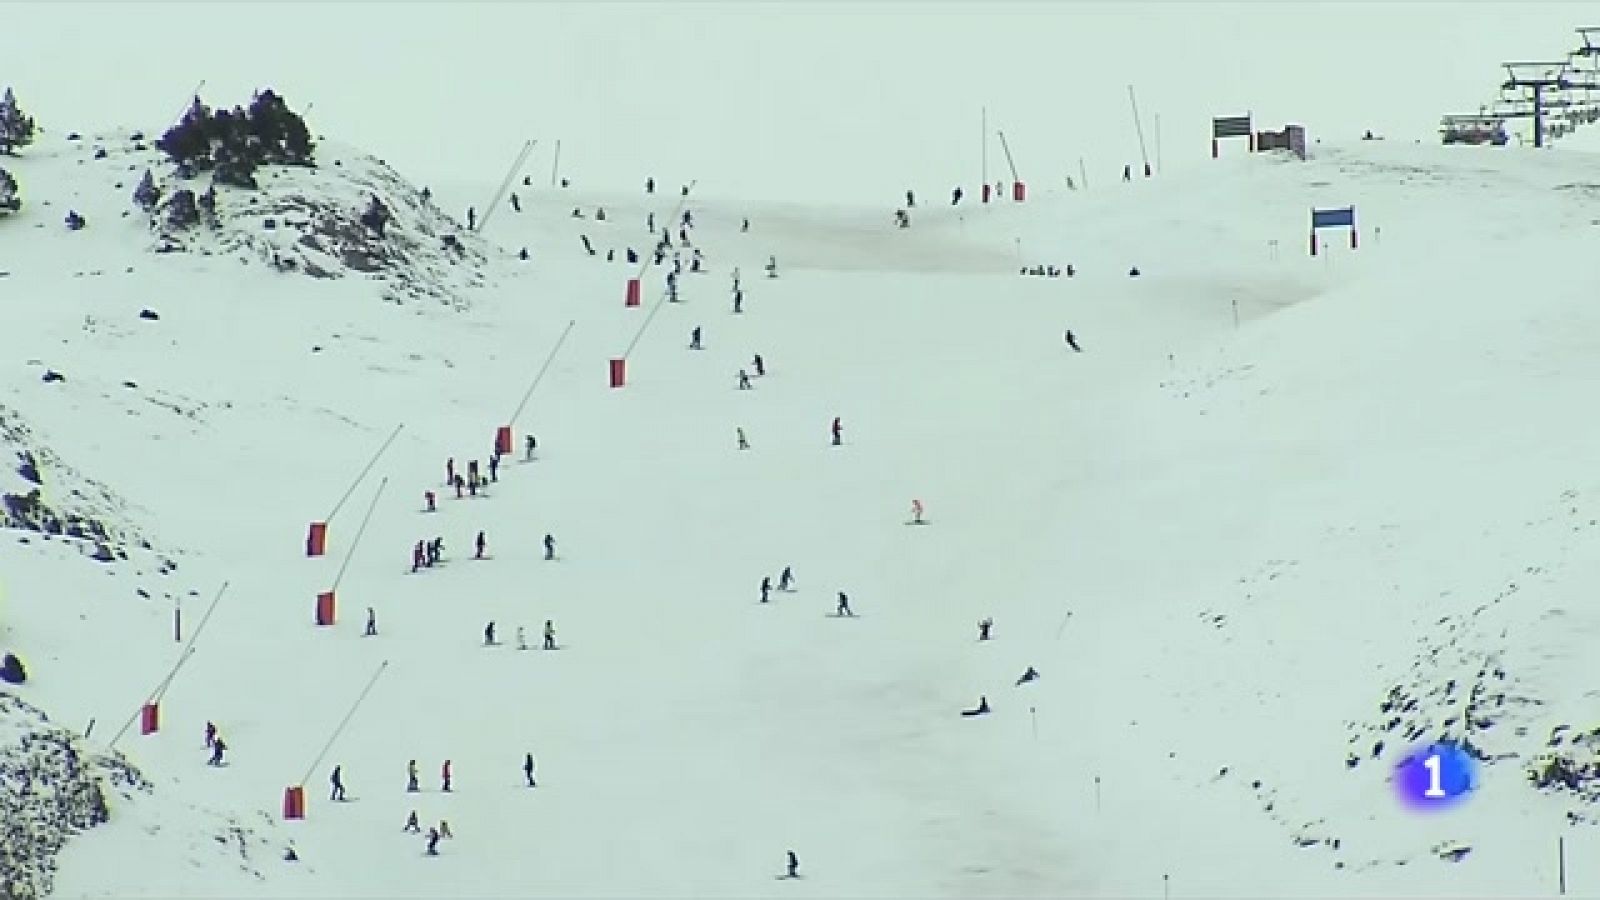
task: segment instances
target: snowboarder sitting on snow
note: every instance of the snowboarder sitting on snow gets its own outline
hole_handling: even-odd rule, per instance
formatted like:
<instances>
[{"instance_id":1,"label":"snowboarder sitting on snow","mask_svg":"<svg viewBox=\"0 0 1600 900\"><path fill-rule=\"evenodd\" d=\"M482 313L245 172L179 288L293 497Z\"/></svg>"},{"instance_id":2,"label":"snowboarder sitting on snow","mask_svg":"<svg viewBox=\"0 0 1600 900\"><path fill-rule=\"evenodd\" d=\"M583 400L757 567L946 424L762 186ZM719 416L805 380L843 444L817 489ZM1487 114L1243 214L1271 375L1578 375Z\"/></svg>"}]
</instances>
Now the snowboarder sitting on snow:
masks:
<instances>
[{"instance_id":1,"label":"snowboarder sitting on snow","mask_svg":"<svg viewBox=\"0 0 1600 900\"><path fill-rule=\"evenodd\" d=\"M980 703L976 708L962 711L961 715L968 717L988 714L990 711L986 696L980 696Z\"/></svg>"},{"instance_id":2,"label":"snowboarder sitting on snow","mask_svg":"<svg viewBox=\"0 0 1600 900\"><path fill-rule=\"evenodd\" d=\"M1035 667L1029 666L1016 683L1017 686L1037 680L1040 676Z\"/></svg>"},{"instance_id":3,"label":"snowboarder sitting on snow","mask_svg":"<svg viewBox=\"0 0 1600 900\"><path fill-rule=\"evenodd\" d=\"M751 389L751 385L749 377L747 373L744 369L740 369L738 373L738 388L741 390L747 390Z\"/></svg>"},{"instance_id":4,"label":"snowboarder sitting on snow","mask_svg":"<svg viewBox=\"0 0 1600 900\"><path fill-rule=\"evenodd\" d=\"M402 832L420 833L420 829L419 818L416 810L411 810L408 817L405 825Z\"/></svg>"}]
</instances>

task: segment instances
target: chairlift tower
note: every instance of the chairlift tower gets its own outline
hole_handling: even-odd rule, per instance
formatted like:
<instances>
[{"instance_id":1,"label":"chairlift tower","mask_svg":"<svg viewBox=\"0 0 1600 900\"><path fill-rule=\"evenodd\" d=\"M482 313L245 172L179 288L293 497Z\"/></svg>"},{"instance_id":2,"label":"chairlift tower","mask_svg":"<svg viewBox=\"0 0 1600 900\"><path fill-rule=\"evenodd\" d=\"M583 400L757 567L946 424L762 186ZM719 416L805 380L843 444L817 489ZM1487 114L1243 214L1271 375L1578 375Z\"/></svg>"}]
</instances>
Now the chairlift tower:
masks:
<instances>
[{"instance_id":1,"label":"chairlift tower","mask_svg":"<svg viewBox=\"0 0 1600 900\"><path fill-rule=\"evenodd\" d=\"M1503 88L1524 90L1531 101L1534 126L1534 148L1544 148L1544 126L1545 92L1552 89L1565 91L1570 85L1567 79L1567 61L1554 62L1506 62L1502 64L1507 71L1508 77L1503 84Z\"/></svg>"}]
</instances>

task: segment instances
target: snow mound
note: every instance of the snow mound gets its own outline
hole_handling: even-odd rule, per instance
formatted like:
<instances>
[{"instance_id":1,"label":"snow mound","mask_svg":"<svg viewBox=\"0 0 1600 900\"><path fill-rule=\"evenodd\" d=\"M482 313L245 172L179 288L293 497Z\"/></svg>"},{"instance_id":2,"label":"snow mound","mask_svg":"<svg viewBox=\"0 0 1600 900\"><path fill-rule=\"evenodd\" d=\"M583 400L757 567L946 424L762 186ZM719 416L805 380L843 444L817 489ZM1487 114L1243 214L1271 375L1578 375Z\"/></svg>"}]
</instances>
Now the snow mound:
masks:
<instances>
[{"instance_id":1,"label":"snow mound","mask_svg":"<svg viewBox=\"0 0 1600 900\"><path fill-rule=\"evenodd\" d=\"M0 405L0 453L15 459L15 465L0 471L0 528L34 531L47 536L63 536L82 540L97 561L126 560L130 544L148 550L151 544L130 524L127 504L106 487L78 473L32 433L15 412Z\"/></svg>"},{"instance_id":2,"label":"snow mound","mask_svg":"<svg viewBox=\"0 0 1600 900\"><path fill-rule=\"evenodd\" d=\"M129 799L152 789L140 772L118 756L88 754L72 733L51 725L42 711L8 694L0 693L0 896L22 899L46 896L52 890L59 852L71 837L110 820L110 793Z\"/></svg>"},{"instance_id":3,"label":"snow mound","mask_svg":"<svg viewBox=\"0 0 1600 900\"><path fill-rule=\"evenodd\" d=\"M365 276L382 281L385 298L395 302L430 298L461 306L463 292L485 284L486 255L483 242L451 220L419 190L379 158L324 149L321 153L333 163L313 168L282 166L263 167L260 191L217 185L215 207L204 216L202 228L174 229L168 221L169 205L180 190L194 190L205 178L183 179L171 165L158 183L166 200L151 213L151 227L159 236L158 252L184 250L235 255L247 261L256 259L284 272L296 272L318 278ZM381 236L361 219L375 197L391 214Z\"/></svg>"}]
</instances>

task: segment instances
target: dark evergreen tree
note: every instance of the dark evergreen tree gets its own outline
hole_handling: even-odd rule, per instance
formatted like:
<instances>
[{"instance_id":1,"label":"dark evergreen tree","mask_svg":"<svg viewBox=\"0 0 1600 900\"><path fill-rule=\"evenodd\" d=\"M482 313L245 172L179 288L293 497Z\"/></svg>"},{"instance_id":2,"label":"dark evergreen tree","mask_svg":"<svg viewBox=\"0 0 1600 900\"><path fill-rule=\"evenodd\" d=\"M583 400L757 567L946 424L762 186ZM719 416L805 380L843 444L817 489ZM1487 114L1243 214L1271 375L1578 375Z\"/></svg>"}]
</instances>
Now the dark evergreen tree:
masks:
<instances>
[{"instance_id":1,"label":"dark evergreen tree","mask_svg":"<svg viewBox=\"0 0 1600 900\"><path fill-rule=\"evenodd\" d=\"M206 170L214 170L214 182L248 188L258 188L253 172L261 165L313 165L313 144L303 120L274 92L267 90L255 95L248 110L240 107L212 112L197 98L180 122L164 134L156 145L179 166L180 173L187 175Z\"/></svg>"},{"instance_id":2,"label":"dark evergreen tree","mask_svg":"<svg viewBox=\"0 0 1600 900\"><path fill-rule=\"evenodd\" d=\"M154 182L152 172L147 168L133 195L134 202L147 213L153 212L160 200L161 192Z\"/></svg>"},{"instance_id":3,"label":"dark evergreen tree","mask_svg":"<svg viewBox=\"0 0 1600 900\"><path fill-rule=\"evenodd\" d=\"M0 153L12 155L15 149L30 144L36 131L34 120L25 114L17 105L12 89L8 87L0 98Z\"/></svg>"},{"instance_id":4,"label":"dark evergreen tree","mask_svg":"<svg viewBox=\"0 0 1600 900\"><path fill-rule=\"evenodd\" d=\"M4 169L0 169L0 212L17 212L21 207L21 202L18 183L12 175Z\"/></svg>"},{"instance_id":5,"label":"dark evergreen tree","mask_svg":"<svg viewBox=\"0 0 1600 900\"><path fill-rule=\"evenodd\" d=\"M165 226L168 231L182 231L193 227L200 222L200 215L195 195L192 190L182 189L174 193L168 202L165 213Z\"/></svg>"}]
</instances>

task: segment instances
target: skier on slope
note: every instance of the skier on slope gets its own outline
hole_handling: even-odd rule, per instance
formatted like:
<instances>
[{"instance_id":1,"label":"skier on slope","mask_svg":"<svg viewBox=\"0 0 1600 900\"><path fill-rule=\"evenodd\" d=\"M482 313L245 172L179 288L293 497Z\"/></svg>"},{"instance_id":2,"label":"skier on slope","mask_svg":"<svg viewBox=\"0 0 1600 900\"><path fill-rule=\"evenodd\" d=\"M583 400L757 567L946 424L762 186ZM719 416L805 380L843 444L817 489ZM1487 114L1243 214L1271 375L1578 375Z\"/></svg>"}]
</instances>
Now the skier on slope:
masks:
<instances>
[{"instance_id":1,"label":"skier on slope","mask_svg":"<svg viewBox=\"0 0 1600 900\"><path fill-rule=\"evenodd\" d=\"M841 417L835 416L831 425L832 445L837 446L841 445L842 439L842 430Z\"/></svg>"},{"instance_id":2,"label":"skier on slope","mask_svg":"<svg viewBox=\"0 0 1600 900\"><path fill-rule=\"evenodd\" d=\"M419 569L425 565L425 551L424 542L420 540L413 547L412 573L416 573Z\"/></svg>"},{"instance_id":3,"label":"skier on slope","mask_svg":"<svg viewBox=\"0 0 1600 900\"><path fill-rule=\"evenodd\" d=\"M447 793L451 792L452 769L451 762L448 758L443 763L441 770L442 787L441 790Z\"/></svg>"},{"instance_id":4,"label":"skier on slope","mask_svg":"<svg viewBox=\"0 0 1600 900\"><path fill-rule=\"evenodd\" d=\"M958 205L962 198L963 194L963 190L958 186L953 189L951 204L953 206Z\"/></svg>"},{"instance_id":5,"label":"skier on slope","mask_svg":"<svg viewBox=\"0 0 1600 900\"><path fill-rule=\"evenodd\" d=\"M492 646L495 642L495 622L489 621L484 630L484 642L485 646Z\"/></svg>"},{"instance_id":6,"label":"skier on slope","mask_svg":"<svg viewBox=\"0 0 1600 900\"><path fill-rule=\"evenodd\" d=\"M1066 344L1075 352L1082 352L1080 347L1072 331L1069 328L1065 333L1064 339Z\"/></svg>"},{"instance_id":7,"label":"skier on slope","mask_svg":"<svg viewBox=\"0 0 1600 900\"><path fill-rule=\"evenodd\" d=\"M987 617L978 623L979 633L978 641L986 641L990 639L990 634L993 623L992 617Z\"/></svg>"},{"instance_id":8,"label":"skier on slope","mask_svg":"<svg viewBox=\"0 0 1600 900\"><path fill-rule=\"evenodd\" d=\"M849 605L849 599L845 592L838 592L838 602L836 608L836 615L842 617L854 617L854 614Z\"/></svg>"},{"instance_id":9,"label":"skier on slope","mask_svg":"<svg viewBox=\"0 0 1600 900\"><path fill-rule=\"evenodd\" d=\"M764 360L759 353L753 355L752 365L758 377L765 375Z\"/></svg>"},{"instance_id":10,"label":"skier on slope","mask_svg":"<svg viewBox=\"0 0 1600 900\"><path fill-rule=\"evenodd\" d=\"M907 190L905 194L907 208L915 208L915 203L914 192L911 190Z\"/></svg>"},{"instance_id":11,"label":"skier on slope","mask_svg":"<svg viewBox=\"0 0 1600 900\"><path fill-rule=\"evenodd\" d=\"M697 325L691 332L691 340L688 348L697 350L702 349L701 338L701 328Z\"/></svg>"},{"instance_id":12,"label":"skier on slope","mask_svg":"<svg viewBox=\"0 0 1600 900\"><path fill-rule=\"evenodd\" d=\"M742 290L735 288L733 296L733 312L736 314L742 314L742 305L743 295Z\"/></svg>"},{"instance_id":13,"label":"skier on slope","mask_svg":"<svg viewBox=\"0 0 1600 900\"><path fill-rule=\"evenodd\" d=\"M519 651L528 649L525 639L525 631L522 625L518 625L516 631L516 637Z\"/></svg>"},{"instance_id":14,"label":"skier on slope","mask_svg":"<svg viewBox=\"0 0 1600 900\"><path fill-rule=\"evenodd\" d=\"M527 782L527 786L531 788L536 786L534 775L535 771L534 759L530 751L524 755L523 770Z\"/></svg>"},{"instance_id":15,"label":"skier on slope","mask_svg":"<svg viewBox=\"0 0 1600 900\"><path fill-rule=\"evenodd\" d=\"M484 531L480 530L477 534L475 545L475 559L483 559L486 551L486 536Z\"/></svg>"},{"instance_id":16,"label":"skier on slope","mask_svg":"<svg viewBox=\"0 0 1600 900\"><path fill-rule=\"evenodd\" d=\"M458 499L462 498L465 482L462 476L458 472L454 478L453 485Z\"/></svg>"},{"instance_id":17,"label":"skier on slope","mask_svg":"<svg viewBox=\"0 0 1600 900\"><path fill-rule=\"evenodd\" d=\"M769 256L769 261L766 267L767 274L769 278L777 278L777 267L775 259L775 256Z\"/></svg>"},{"instance_id":18,"label":"skier on slope","mask_svg":"<svg viewBox=\"0 0 1600 900\"><path fill-rule=\"evenodd\" d=\"M212 721L207 721L205 729L205 746L209 748L213 745L217 732L216 727Z\"/></svg>"},{"instance_id":19,"label":"skier on slope","mask_svg":"<svg viewBox=\"0 0 1600 900\"><path fill-rule=\"evenodd\" d=\"M785 566L780 575L779 583L777 589L781 592L787 592L791 590L791 586L793 582L792 568L789 566Z\"/></svg>"},{"instance_id":20,"label":"skier on slope","mask_svg":"<svg viewBox=\"0 0 1600 900\"><path fill-rule=\"evenodd\" d=\"M1037 680L1040 676L1035 667L1029 666L1016 683L1017 686Z\"/></svg>"},{"instance_id":21,"label":"skier on slope","mask_svg":"<svg viewBox=\"0 0 1600 900\"><path fill-rule=\"evenodd\" d=\"M419 791L417 760L413 759L408 762L407 771L408 781L407 788L407 792L415 793Z\"/></svg>"},{"instance_id":22,"label":"skier on slope","mask_svg":"<svg viewBox=\"0 0 1600 900\"><path fill-rule=\"evenodd\" d=\"M544 538L543 542L545 550L545 560L548 561L555 559L555 541L552 535L547 533Z\"/></svg>"},{"instance_id":23,"label":"skier on slope","mask_svg":"<svg viewBox=\"0 0 1600 900\"><path fill-rule=\"evenodd\" d=\"M738 373L738 389L743 390L748 390L752 389L751 381L745 369L740 369Z\"/></svg>"},{"instance_id":24,"label":"skier on slope","mask_svg":"<svg viewBox=\"0 0 1600 900\"><path fill-rule=\"evenodd\" d=\"M749 449L749 445L744 431L742 427L736 427L736 434L738 446L738 449L743 450Z\"/></svg>"},{"instance_id":25,"label":"skier on slope","mask_svg":"<svg viewBox=\"0 0 1600 900\"><path fill-rule=\"evenodd\" d=\"M345 788L342 781L342 766L336 765L332 771L330 779L331 789L330 801L346 801Z\"/></svg>"},{"instance_id":26,"label":"skier on slope","mask_svg":"<svg viewBox=\"0 0 1600 900\"><path fill-rule=\"evenodd\" d=\"M544 637L543 650L549 650L557 649L555 638L555 631L552 620L547 619L544 626Z\"/></svg>"},{"instance_id":27,"label":"skier on slope","mask_svg":"<svg viewBox=\"0 0 1600 900\"><path fill-rule=\"evenodd\" d=\"M962 716L970 717L988 714L990 712L990 708L987 702L986 696L980 696L980 702L976 708L962 711Z\"/></svg>"},{"instance_id":28,"label":"skier on slope","mask_svg":"<svg viewBox=\"0 0 1600 900\"><path fill-rule=\"evenodd\" d=\"M798 878L798 871L799 863L798 858L794 851L790 850L787 853L787 878Z\"/></svg>"},{"instance_id":29,"label":"skier on slope","mask_svg":"<svg viewBox=\"0 0 1600 900\"><path fill-rule=\"evenodd\" d=\"M221 767L224 763L224 756L227 746L223 739L220 735L215 735L211 744L212 754L208 761L208 765L216 767Z\"/></svg>"},{"instance_id":30,"label":"skier on slope","mask_svg":"<svg viewBox=\"0 0 1600 900\"><path fill-rule=\"evenodd\" d=\"M430 828L427 838L426 851L426 855L433 856L438 856L437 846L441 836L439 832L436 828Z\"/></svg>"},{"instance_id":31,"label":"skier on slope","mask_svg":"<svg viewBox=\"0 0 1600 900\"><path fill-rule=\"evenodd\" d=\"M531 461L536 447L536 440L534 435L530 433L525 437L525 461Z\"/></svg>"},{"instance_id":32,"label":"skier on slope","mask_svg":"<svg viewBox=\"0 0 1600 900\"><path fill-rule=\"evenodd\" d=\"M417 811L413 809L409 814L405 825L402 832L420 833L419 817Z\"/></svg>"},{"instance_id":33,"label":"skier on slope","mask_svg":"<svg viewBox=\"0 0 1600 900\"><path fill-rule=\"evenodd\" d=\"M760 602L765 603L769 602L769 595L772 588L770 576L764 576L760 588L761 597Z\"/></svg>"},{"instance_id":34,"label":"skier on slope","mask_svg":"<svg viewBox=\"0 0 1600 900\"><path fill-rule=\"evenodd\" d=\"M377 636L375 612L373 608L369 606L367 609L367 616L364 636Z\"/></svg>"},{"instance_id":35,"label":"skier on slope","mask_svg":"<svg viewBox=\"0 0 1600 900\"><path fill-rule=\"evenodd\" d=\"M490 458L489 466L490 478L491 482L497 482L497 474L501 457L500 453L497 450Z\"/></svg>"},{"instance_id":36,"label":"skier on slope","mask_svg":"<svg viewBox=\"0 0 1600 900\"><path fill-rule=\"evenodd\" d=\"M425 507L427 512L436 512L436 495L434 491L430 490L425 491Z\"/></svg>"},{"instance_id":37,"label":"skier on slope","mask_svg":"<svg viewBox=\"0 0 1600 900\"><path fill-rule=\"evenodd\" d=\"M923 524L923 505L919 499L913 499L912 504L912 522L915 524Z\"/></svg>"}]
</instances>

